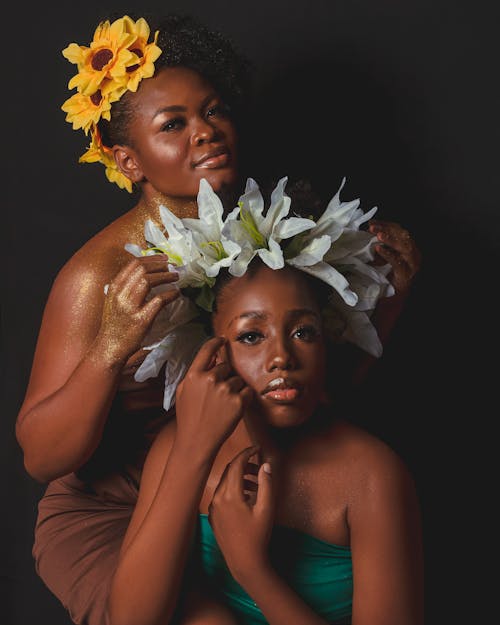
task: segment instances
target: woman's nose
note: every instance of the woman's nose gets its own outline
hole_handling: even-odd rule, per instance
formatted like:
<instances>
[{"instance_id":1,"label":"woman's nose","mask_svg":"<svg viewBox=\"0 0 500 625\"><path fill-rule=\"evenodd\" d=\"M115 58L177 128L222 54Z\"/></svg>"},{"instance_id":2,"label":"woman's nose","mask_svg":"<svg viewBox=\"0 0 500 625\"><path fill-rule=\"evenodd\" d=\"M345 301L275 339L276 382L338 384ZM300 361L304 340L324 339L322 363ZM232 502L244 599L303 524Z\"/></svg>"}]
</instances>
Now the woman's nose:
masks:
<instances>
[{"instance_id":1,"label":"woman's nose","mask_svg":"<svg viewBox=\"0 0 500 625\"><path fill-rule=\"evenodd\" d=\"M269 356L269 370L288 370L294 368L295 363L291 347L285 338L277 338L272 345Z\"/></svg>"},{"instance_id":2,"label":"woman's nose","mask_svg":"<svg viewBox=\"0 0 500 625\"><path fill-rule=\"evenodd\" d=\"M211 123L204 119L199 119L196 123L191 137L193 145L200 145L206 142L213 141L217 137L218 133L218 129Z\"/></svg>"}]
</instances>

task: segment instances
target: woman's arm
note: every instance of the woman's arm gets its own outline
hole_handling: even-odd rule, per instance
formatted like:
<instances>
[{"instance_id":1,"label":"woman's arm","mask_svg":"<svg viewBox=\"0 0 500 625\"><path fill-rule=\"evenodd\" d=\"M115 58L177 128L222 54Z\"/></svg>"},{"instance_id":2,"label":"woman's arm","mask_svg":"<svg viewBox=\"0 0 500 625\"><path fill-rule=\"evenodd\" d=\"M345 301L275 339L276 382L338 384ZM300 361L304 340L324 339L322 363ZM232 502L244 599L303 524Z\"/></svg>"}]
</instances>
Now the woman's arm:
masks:
<instances>
[{"instance_id":1,"label":"woman's arm","mask_svg":"<svg viewBox=\"0 0 500 625\"><path fill-rule=\"evenodd\" d=\"M154 442L144 467L138 501L122 547L119 563L113 580L109 601L110 625L164 625L170 621L177 605L180 587L202 495L215 457L221 445L234 429L251 397L251 391L226 363L215 364L216 353L223 344L223 339L214 338L207 341L201 348L176 394L176 424L170 424Z\"/></svg>"},{"instance_id":2,"label":"woman's arm","mask_svg":"<svg viewBox=\"0 0 500 625\"><path fill-rule=\"evenodd\" d=\"M254 600L270 625L328 625L326 621L312 610L302 599L274 570L268 558L268 544L274 520L274 513L271 465L265 461L258 470L257 495L253 495L251 491L245 493L245 483L248 491L250 475L254 474L249 468L249 461L258 451L258 447L250 447L239 453L227 466L216 490L209 511L209 519L217 541L233 577Z\"/></svg>"},{"instance_id":3,"label":"woman's arm","mask_svg":"<svg viewBox=\"0 0 500 625\"><path fill-rule=\"evenodd\" d=\"M23 450L26 469L37 480L48 481L75 470L87 461L99 443L107 416L118 385L121 370L127 359L138 347L159 310L179 294L176 290L169 291L146 302L146 297L153 286L177 279L176 274L168 273L165 258L146 257L130 261L111 282L106 297L103 291L105 280L101 269L75 267L71 262L60 272L51 290L44 313L34 358L28 389L17 419L16 430L17 439Z\"/></svg>"},{"instance_id":4,"label":"woman's arm","mask_svg":"<svg viewBox=\"0 0 500 625\"><path fill-rule=\"evenodd\" d=\"M354 579L352 625L423 625L423 561L419 506L413 481L406 467L393 451L384 447L372 457L369 451L364 454L365 472L361 489L352 497L348 512Z\"/></svg>"}]
</instances>

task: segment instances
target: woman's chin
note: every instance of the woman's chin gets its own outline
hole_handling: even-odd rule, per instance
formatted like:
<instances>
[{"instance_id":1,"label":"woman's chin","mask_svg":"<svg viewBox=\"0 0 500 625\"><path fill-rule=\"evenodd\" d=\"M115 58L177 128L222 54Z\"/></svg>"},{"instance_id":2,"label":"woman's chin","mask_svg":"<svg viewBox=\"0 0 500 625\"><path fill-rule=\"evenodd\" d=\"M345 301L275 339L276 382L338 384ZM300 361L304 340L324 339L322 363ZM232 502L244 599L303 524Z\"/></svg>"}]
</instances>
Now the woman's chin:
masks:
<instances>
[{"instance_id":1,"label":"woman's chin","mask_svg":"<svg viewBox=\"0 0 500 625\"><path fill-rule=\"evenodd\" d=\"M273 407L265 416L266 423L272 428L279 430L284 430L290 428L296 428L304 424L309 421L312 415L311 411L307 411L298 407L284 403Z\"/></svg>"},{"instance_id":2,"label":"woman's chin","mask_svg":"<svg viewBox=\"0 0 500 625\"><path fill-rule=\"evenodd\" d=\"M206 170L203 176L209 183L215 193L219 194L223 194L231 191L234 192L235 187L239 179L236 170L229 168L222 169L218 169ZM240 190L241 195L242 190Z\"/></svg>"}]
</instances>

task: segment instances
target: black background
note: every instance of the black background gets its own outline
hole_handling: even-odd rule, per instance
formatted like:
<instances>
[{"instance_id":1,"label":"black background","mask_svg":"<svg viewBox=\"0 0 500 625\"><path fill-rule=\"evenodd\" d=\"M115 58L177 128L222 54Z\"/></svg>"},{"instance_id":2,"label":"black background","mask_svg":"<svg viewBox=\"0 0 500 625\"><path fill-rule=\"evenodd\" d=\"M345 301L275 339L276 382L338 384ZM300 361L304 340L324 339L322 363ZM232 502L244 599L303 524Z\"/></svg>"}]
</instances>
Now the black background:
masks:
<instances>
[{"instance_id":1,"label":"black background","mask_svg":"<svg viewBox=\"0 0 500 625\"><path fill-rule=\"evenodd\" d=\"M327 200L335 193L343 176L348 177L342 199L361 198L363 209L379 206L378 217L399 222L411 231L423 254L423 265L406 309L381 360L374 369L363 393L352 402L367 426L391 444L407 462L415 477L422 506L426 555L427 625L484 622L488 573L479 557L488 552L487 518L496 491L485 483L496 455L486 447L494 438L491 424L498 409L485 395L495 387L487 381L485 363L495 375L495 312L497 287L499 202L499 13L495 2L408 2L393 0L277 0L245 2L184 0L165 3L69 3L31 7L11 6L4 19L2 74L3 127L2 172L8 195L3 215L2 380L2 492L0 572L2 625L70 625L68 617L35 574L30 552L37 501L44 489L23 472L22 455L14 437L14 423L25 391L42 311L53 279L65 260L93 234L132 205L132 197L107 182L101 165L78 165L76 161L87 145L82 132L74 133L59 107L69 95L66 85L74 70L60 53L71 41L87 45L105 8L192 12L210 25L227 33L254 62L259 96L252 117L253 178L272 170L277 176L308 177Z\"/></svg>"}]
</instances>

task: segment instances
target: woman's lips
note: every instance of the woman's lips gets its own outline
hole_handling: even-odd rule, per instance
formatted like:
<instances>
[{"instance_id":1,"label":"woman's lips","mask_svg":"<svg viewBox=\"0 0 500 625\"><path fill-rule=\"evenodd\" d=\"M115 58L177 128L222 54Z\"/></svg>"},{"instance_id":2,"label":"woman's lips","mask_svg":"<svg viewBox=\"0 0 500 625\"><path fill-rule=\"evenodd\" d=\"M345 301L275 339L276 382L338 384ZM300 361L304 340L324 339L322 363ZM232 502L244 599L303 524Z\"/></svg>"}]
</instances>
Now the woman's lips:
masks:
<instances>
[{"instance_id":1,"label":"woman's lips","mask_svg":"<svg viewBox=\"0 0 500 625\"><path fill-rule=\"evenodd\" d=\"M278 402L292 402L297 398L300 392L298 386L290 380L279 377L271 381L266 387L262 393L263 397Z\"/></svg>"},{"instance_id":2,"label":"woman's lips","mask_svg":"<svg viewBox=\"0 0 500 625\"><path fill-rule=\"evenodd\" d=\"M292 402L297 398L299 394L299 390L296 388L283 388L269 391L263 394L265 398L280 402Z\"/></svg>"},{"instance_id":3,"label":"woman's lips","mask_svg":"<svg viewBox=\"0 0 500 625\"><path fill-rule=\"evenodd\" d=\"M219 154L208 157L199 162L195 166L195 168L204 169L215 169L227 166L230 160L229 152L224 152Z\"/></svg>"}]
</instances>

